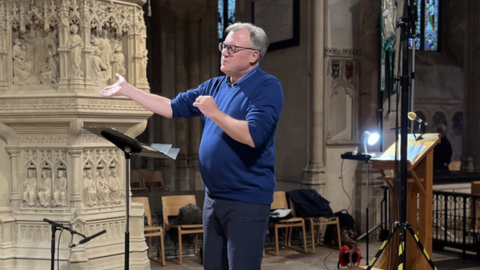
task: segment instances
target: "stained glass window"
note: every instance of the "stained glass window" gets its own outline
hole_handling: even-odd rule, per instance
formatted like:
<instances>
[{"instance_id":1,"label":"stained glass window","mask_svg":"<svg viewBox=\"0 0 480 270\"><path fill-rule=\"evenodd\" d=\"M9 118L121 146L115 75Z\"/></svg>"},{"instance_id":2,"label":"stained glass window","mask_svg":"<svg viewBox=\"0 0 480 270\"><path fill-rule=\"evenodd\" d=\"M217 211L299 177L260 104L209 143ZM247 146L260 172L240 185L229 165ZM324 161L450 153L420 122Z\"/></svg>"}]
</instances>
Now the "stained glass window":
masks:
<instances>
[{"instance_id":1,"label":"stained glass window","mask_svg":"<svg viewBox=\"0 0 480 270\"><path fill-rule=\"evenodd\" d=\"M429 51L438 51L438 25L439 9L438 4L439 0L425 0L424 24L423 25L424 31L423 40L424 50Z\"/></svg>"},{"instance_id":2,"label":"stained glass window","mask_svg":"<svg viewBox=\"0 0 480 270\"><path fill-rule=\"evenodd\" d=\"M440 0L417 0L417 5L418 13L416 25L416 37L417 37L415 46L417 50L434 51L438 51L438 43L439 21L439 4ZM409 47L411 48L413 43L413 39L409 39Z\"/></svg>"},{"instance_id":3,"label":"stained glass window","mask_svg":"<svg viewBox=\"0 0 480 270\"><path fill-rule=\"evenodd\" d=\"M224 38L224 34L225 28L229 25L234 23L235 21L235 8L236 0L218 0L218 29L219 39L223 39ZM227 21L225 21L225 14L227 14Z\"/></svg>"},{"instance_id":4,"label":"stained glass window","mask_svg":"<svg viewBox=\"0 0 480 270\"><path fill-rule=\"evenodd\" d=\"M224 23L224 17L223 19L224 11L224 2L223 0L219 0L218 3L218 31L219 39L223 39Z\"/></svg>"}]
</instances>

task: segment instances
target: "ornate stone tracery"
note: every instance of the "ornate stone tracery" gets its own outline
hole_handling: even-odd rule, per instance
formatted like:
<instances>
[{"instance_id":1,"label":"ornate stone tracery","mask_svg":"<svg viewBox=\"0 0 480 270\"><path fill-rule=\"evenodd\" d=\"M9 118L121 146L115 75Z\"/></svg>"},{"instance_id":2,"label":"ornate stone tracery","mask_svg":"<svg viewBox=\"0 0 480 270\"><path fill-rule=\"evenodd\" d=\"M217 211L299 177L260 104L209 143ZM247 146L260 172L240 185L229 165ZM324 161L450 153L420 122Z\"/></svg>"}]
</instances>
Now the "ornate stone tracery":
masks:
<instances>
[{"instance_id":1,"label":"ornate stone tracery","mask_svg":"<svg viewBox=\"0 0 480 270\"><path fill-rule=\"evenodd\" d=\"M4 39L6 47L0 50L0 64L6 67L0 77L0 91L7 91L21 89L33 85L53 88L65 92L87 91L98 85L105 85L115 80L115 73L130 76L129 81L140 83L139 88L148 88L146 77L146 30L141 8L133 5L122 5L117 3L94 0L20 1L0 0L0 19L2 23L0 30L0 38ZM132 72L127 73L127 62ZM140 38L133 39L127 36Z\"/></svg>"},{"instance_id":2,"label":"ornate stone tracery","mask_svg":"<svg viewBox=\"0 0 480 270\"><path fill-rule=\"evenodd\" d=\"M97 92L115 79L115 72L124 75L130 83L145 91L150 91L146 76L146 60L145 26L141 4L142 0L0 0L0 83L0 139L4 149L0 153L0 160L3 165L9 164L9 171L4 172L8 186L0 186L8 191L8 204L1 203L0 229L0 243L6 247L0 255L0 269L31 269L31 265L43 267L44 260L36 257L35 249L49 247L51 228L42 218L47 218L63 224L86 235L90 235L107 228L107 233L100 242L92 242L82 249L70 250L66 241L60 241L60 250L72 253L62 257L60 264L70 267L70 263L82 269L110 269L117 267L103 264L103 259L122 261L117 250L123 247L123 234L126 222L125 215L125 179L122 155L112 143L83 129L86 126L108 126L116 128L134 138L145 129L147 118L152 114L127 98L102 98ZM133 269L150 269L145 244L142 238L143 211L137 206L132 205L130 221L136 225L132 226L132 259L130 265ZM14 259L17 253L23 259Z\"/></svg>"}]
</instances>

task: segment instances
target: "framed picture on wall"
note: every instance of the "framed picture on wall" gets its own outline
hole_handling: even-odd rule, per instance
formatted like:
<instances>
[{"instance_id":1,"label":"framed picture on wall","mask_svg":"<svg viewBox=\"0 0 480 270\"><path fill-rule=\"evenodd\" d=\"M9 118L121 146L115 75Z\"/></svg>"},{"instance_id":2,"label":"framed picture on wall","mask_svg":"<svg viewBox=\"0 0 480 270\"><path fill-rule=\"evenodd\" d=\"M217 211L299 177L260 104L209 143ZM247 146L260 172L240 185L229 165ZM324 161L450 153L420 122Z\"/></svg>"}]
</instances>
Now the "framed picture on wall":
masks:
<instances>
[{"instance_id":1,"label":"framed picture on wall","mask_svg":"<svg viewBox=\"0 0 480 270\"><path fill-rule=\"evenodd\" d=\"M269 39L270 44L268 50L271 51L299 45L300 44L299 35L299 0L252 0L252 22L256 25L264 29Z\"/></svg>"}]
</instances>

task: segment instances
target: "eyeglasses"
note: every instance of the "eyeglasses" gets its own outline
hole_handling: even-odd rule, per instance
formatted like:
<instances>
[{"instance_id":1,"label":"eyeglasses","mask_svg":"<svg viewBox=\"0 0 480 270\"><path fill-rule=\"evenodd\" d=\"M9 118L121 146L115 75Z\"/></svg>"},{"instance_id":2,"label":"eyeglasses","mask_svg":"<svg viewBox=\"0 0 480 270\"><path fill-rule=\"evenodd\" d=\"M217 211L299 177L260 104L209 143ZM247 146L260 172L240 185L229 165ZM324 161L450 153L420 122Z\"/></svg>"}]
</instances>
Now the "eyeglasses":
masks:
<instances>
[{"instance_id":1,"label":"eyeglasses","mask_svg":"<svg viewBox=\"0 0 480 270\"><path fill-rule=\"evenodd\" d=\"M220 42L219 45L219 51L222 52L223 52L224 49L226 49L228 54L233 54L245 49L260 51L257 49L251 48L238 46L234 45L229 45L225 44L222 42Z\"/></svg>"}]
</instances>

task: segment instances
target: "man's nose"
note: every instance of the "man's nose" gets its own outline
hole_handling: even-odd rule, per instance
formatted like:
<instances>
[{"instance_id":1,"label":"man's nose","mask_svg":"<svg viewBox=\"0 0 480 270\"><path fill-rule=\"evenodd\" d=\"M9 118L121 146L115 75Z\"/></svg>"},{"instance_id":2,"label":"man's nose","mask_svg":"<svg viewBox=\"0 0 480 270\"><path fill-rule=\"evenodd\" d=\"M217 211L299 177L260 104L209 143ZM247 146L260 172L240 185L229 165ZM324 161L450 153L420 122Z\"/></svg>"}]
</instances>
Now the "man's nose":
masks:
<instances>
[{"instance_id":1,"label":"man's nose","mask_svg":"<svg viewBox=\"0 0 480 270\"><path fill-rule=\"evenodd\" d=\"M226 57L230 56L226 48L224 48L221 53L222 56Z\"/></svg>"}]
</instances>

